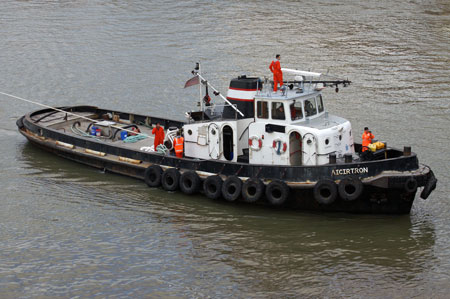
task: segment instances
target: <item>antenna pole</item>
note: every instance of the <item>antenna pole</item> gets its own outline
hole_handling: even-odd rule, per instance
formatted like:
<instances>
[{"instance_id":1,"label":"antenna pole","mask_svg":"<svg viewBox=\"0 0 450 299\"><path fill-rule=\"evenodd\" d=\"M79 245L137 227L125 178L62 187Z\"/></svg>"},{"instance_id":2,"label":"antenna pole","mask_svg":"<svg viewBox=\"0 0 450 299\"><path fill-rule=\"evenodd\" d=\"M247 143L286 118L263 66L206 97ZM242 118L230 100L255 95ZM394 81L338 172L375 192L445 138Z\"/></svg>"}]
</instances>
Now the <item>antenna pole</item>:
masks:
<instances>
[{"instance_id":1,"label":"antenna pole","mask_svg":"<svg viewBox=\"0 0 450 299\"><path fill-rule=\"evenodd\" d=\"M204 111L204 108L202 94L202 85L200 81L199 88L199 93L200 107L201 111ZM200 79L202 78L201 73L201 69L200 62L197 62L197 66L196 69L198 67L197 73Z\"/></svg>"}]
</instances>

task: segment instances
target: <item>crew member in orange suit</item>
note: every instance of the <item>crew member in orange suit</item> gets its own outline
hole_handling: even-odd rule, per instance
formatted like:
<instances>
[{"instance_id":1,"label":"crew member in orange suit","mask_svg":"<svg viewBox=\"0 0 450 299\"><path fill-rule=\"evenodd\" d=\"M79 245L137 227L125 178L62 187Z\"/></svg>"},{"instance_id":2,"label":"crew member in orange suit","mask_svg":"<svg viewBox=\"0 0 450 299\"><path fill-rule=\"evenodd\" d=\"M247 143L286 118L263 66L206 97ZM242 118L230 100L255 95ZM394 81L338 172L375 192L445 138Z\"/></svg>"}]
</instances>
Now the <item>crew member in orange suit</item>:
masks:
<instances>
[{"instance_id":1,"label":"crew member in orange suit","mask_svg":"<svg viewBox=\"0 0 450 299\"><path fill-rule=\"evenodd\" d=\"M374 136L371 132L368 127L366 127L364 128L364 132L362 135L362 152L366 151L368 149L368 145L372 143L372 141L375 137Z\"/></svg>"},{"instance_id":2,"label":"crew member in orange suit","mask_svg":"<svg viewBox=\"0 0 450 299\"><path fill-rule=\"evenodd\" d=\"M274 88L274 92L278 92L277 91L278 82L280 85L280 89L283 84L283 75L281 70L280 59L281 58L280 54L277 54L276 56L276 60L272 61L269 67L269 68L273 74Z\"/></svg>"},{"instance_id":3,"label":"crew member in orange suit","mask_svg":"<svg viewBox=\"0 0 450 299\"><path fill-rule=\"evenodd\" d=\"M174 145L175 153L177 157L182 158L183 156L184 143L184 139L181 135L181 133L182 132L178 131L177 136L174 140Z\"/></svg>"},{"instance_id":4,"label":"crew member in orange suit","mask_svg":"<svg viewBox=\"0 0 450 299\"><path fill-rule=\"evenodd\" d=\"M156 127L153 128L152 133L153 134L155 135L154 142L154 149L156 152L157 147L159 144L163 144L165 135L164 130L160 125L160 123L158 123L157 122Z\"/></svg>"}]
</instances>

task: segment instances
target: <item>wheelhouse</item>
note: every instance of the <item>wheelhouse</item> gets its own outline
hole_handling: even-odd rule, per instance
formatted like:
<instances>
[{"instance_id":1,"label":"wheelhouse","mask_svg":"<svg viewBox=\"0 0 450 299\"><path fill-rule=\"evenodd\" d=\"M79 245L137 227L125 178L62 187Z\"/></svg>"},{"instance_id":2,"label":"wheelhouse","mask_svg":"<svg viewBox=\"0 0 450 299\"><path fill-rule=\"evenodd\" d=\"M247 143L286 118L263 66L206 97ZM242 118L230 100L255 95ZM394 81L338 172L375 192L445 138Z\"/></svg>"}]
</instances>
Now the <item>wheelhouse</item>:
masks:
<instances>
[{"instance_id":1,"label":"wheelhouse","mask_svg":"<svg viewBox=\"0 0 450 299\"><path fill-rule=\"evenodd\" d=\"M299 123L307 120L308 119L313 119L319 117L325 113L323 99L321 94L311 94L306 96L296 97L276 98L278 97L265 97L255 98L255 120L267 122L267 121L290 124L293 123Z\"/></svg>"}]
</instances>

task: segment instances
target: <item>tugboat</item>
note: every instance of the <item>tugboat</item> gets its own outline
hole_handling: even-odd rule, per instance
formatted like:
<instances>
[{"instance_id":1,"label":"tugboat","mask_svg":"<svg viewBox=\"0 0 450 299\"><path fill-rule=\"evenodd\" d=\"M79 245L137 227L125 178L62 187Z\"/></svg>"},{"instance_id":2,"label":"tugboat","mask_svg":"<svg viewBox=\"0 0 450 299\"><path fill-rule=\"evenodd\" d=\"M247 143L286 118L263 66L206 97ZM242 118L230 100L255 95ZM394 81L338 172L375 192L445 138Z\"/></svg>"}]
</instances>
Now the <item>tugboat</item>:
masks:
<instances>
[{"instance_id":1,"label":"tugboat","mask_svg":"<svg viewBox=\"0 0 450 299\"><path fill-rule=\"evenodd\" d=\"M346 87L352 83L348 80L324 80L320 73L282 68L284 74L292 75L294 79L286 81L278 92L273 92L272 83L267 78L240 76L231 80L226 98L203 77L198 63L186 85L200 84L200 110L186 112L187 121L182 121L110 110L91 106L49 107L25 115L16 121L19 131L32 143L59 156L111 172L142 179L151 187L161 187L168 191L180 190L186 194L202 193L210 199L283 207L291 209L359 213L409 214L419 187L423 187L420 196L425 200L436 187L437 180L429 167L420 163L409 146L401 150L389 147L386 142L378 142L367 147L355 143L351 123L343 118L329 113L326 109L323 91L326 87ZM154 148L152 129L158 122L165 130L164 144ZM173 152L177 133L184 136L182 157L177 157ZM224 101L223 105L213 103L208 93L208 87ZM202 86L206 87L206 94L202 98Z\"/></svg>"}]
</instances>

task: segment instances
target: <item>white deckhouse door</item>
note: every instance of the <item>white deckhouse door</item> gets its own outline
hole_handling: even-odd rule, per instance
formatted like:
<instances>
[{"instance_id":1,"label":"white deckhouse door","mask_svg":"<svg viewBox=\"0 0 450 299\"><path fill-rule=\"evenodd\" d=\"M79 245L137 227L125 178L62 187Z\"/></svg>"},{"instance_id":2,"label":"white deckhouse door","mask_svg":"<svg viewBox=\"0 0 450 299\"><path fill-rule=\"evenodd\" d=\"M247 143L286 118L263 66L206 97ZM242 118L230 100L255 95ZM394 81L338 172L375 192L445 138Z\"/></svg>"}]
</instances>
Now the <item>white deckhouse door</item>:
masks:
<instances>
[{"instance_id":1,"label":"white deckhouse door","mask_svg":"<svg viewBox=\"0 0 450 299\"><path fill-rule=\"evenodd\" d=\"M211 123L208 128L208 144L209 156L213 159L218 159L220 155L220 133L218 125L214 123Z\"/></svg>"},{"instance_id":2,"label":"white deckhouse door","mask_svg":"<svg viewBox=\"0 0 450 299\"><path fill-rule=\"evenodd\" d=\"M303 164L306 165L316 165L316 139L314 135L310 133L308 133L303 136Z\"/></svg>"}]
</instances>

